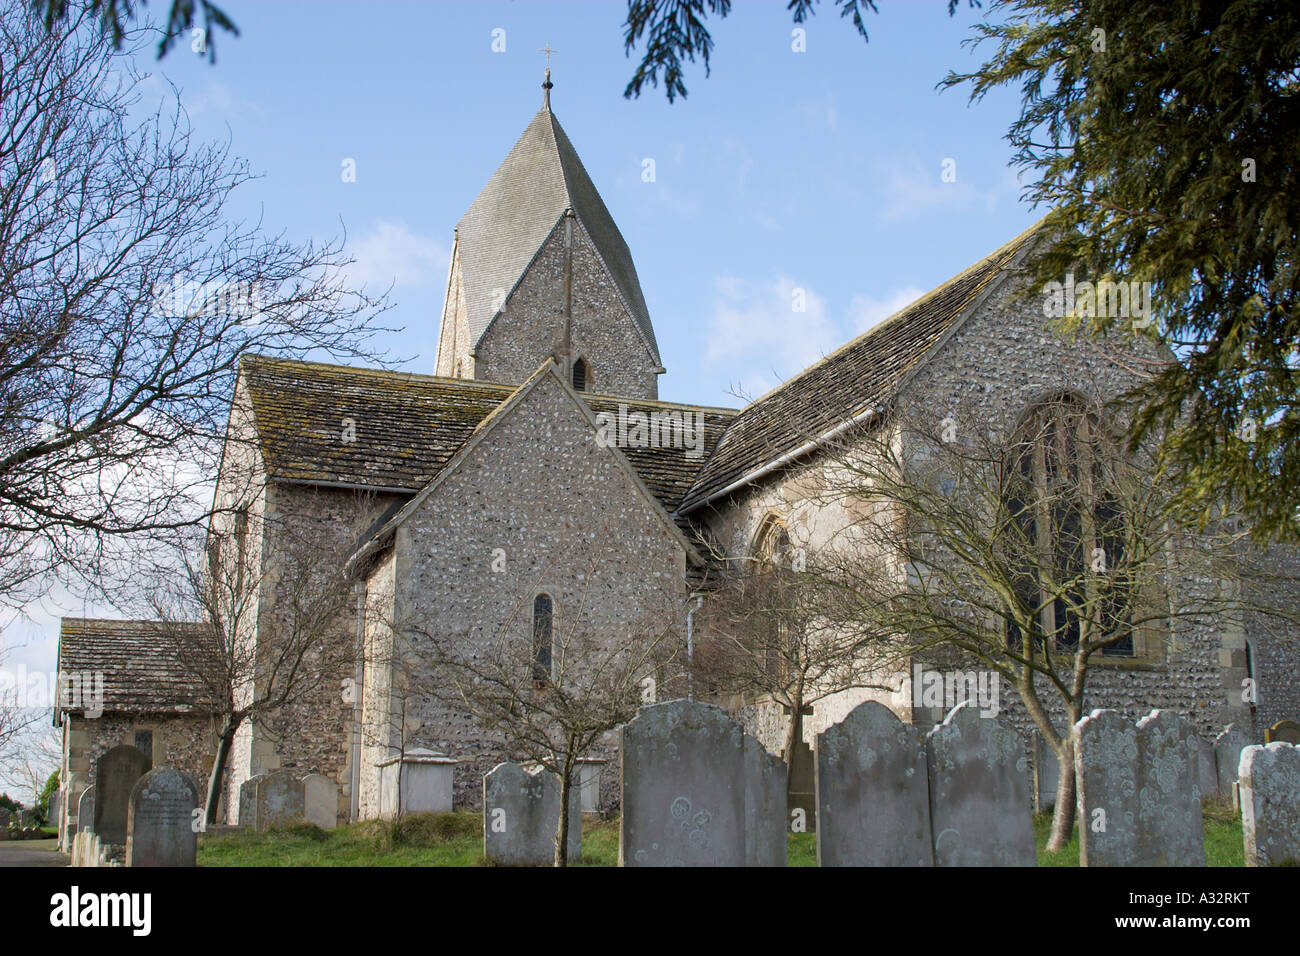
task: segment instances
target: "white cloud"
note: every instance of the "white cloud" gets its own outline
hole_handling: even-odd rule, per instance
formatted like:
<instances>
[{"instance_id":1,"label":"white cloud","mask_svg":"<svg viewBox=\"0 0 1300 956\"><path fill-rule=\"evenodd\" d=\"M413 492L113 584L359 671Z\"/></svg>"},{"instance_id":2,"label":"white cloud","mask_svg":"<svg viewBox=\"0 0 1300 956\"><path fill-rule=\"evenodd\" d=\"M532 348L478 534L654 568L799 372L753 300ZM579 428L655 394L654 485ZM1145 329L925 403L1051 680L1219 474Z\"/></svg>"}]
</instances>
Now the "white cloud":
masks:
<instances>
[{"instance_id":1,"label":"white cloud","mask_svg":"<svg viewBox=\"0 0 1300 956\"><path fill-rule=\"evenodd\" d=\"M182 93L180 99L190 117L198 117L206 113L218 114L226 118L249 116L262 120L266 118L266 111L254 101L238 97L226 84L219 82L209 82L202 90L192 93Z\"/></svg>"},{"instance_id":2,"label":"white cloud","mask_svg":"<svg viewBox=\"0 0 1300 956\"><path fill-rule=\"evenodd\" d=\"M916 218L942 210L950 212L981 207L991 214L1004 199L1014 201L1019 193L1014 174L1008 176L1004 170L995 185L987 189L981 189L972 184L959 158L946 157L927 164L915 159L898 158L882 165L887 184L883 194L887 197L882 213L884 219L894 221ZM954 159L956 180L949 182L943 181L944 161Z\"/></svg>"},{"instance_id":3,"label":"white cloud","mask_svg":"<svg viewBox=\"0 0 1300 956\"><path fill-rule=\"evenodd\" d=\"M380 220L368 233L348 242L347 252L356 261L347 268L348 278L356 285L368 285L375 289L386 288L391 284L411 287L445 282L451 252L442 242L415 233L403 223Z\"/></svg>"},{"instance_id":4,"label":"white cloud","mask_svg":"<svg viewBox=\"0 0 1300 956\"><path fill-rule=\"evenodd\" d=\"M851 335L856 336L865 332L913 302L925 292L919 287L908 285L886 294L880 298L862 294L854 296L849 305L848 314Z\"/></svg>"},{"instance_id":5,"label":"white cloud","mask_svg":"<svg viewBox=\"0 0 1300 956\"><path fill-rule=\"evenodd\" d=\"M724 369L751 394L799 371L837 346L843 339L843 332L828 314L825 298L783 273L773 281L762 283L726 276L716 278L713 310L706 339L706 362L711 366Z\"/></svg>"}]
</instances>

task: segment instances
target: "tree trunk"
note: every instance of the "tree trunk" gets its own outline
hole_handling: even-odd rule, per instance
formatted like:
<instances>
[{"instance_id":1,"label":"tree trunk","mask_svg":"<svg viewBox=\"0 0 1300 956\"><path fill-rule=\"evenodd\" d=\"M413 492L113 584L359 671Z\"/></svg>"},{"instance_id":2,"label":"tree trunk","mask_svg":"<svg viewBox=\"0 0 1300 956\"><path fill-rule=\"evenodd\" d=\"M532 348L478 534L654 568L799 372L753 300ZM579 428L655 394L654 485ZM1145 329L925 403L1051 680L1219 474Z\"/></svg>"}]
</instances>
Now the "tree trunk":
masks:
<instances>
[{"instance_id":1,"label":"tree trunk","mask_svg":"<svg viewBox=\"0 0 1300 956\"><path fill-rule=\"evenodd\" d=\"M1072 733L1061 737L1061 747L1056 752L1058 763L1058 782L1051 831L1045 850L1054 852L1064 850L1072 835L1075 819L1077 798L1076 791L1076 778L1074 762L1074 739Z\"/></svg>"},{"instance_id":2,"label":"tree trunk","mask_svg":"<svg viewBox=\"0 0 1300 956\"><path fill-rule=\"evenodd\" d=\"M220 801L224 771L230 749L241 720L232 714L228 714L224 721L208 785L205 807L205 827L216 824Z\"/></svg>"},{"instance_id":3,"label":"tree trunk","mask_svg":"<svg viewBox=\"0 0 1300 956\"><path fill-rule=\"evenodd\" d=\"M560 868L567 867L567 844L569 836L569 806L574 758L572 744L563 757L560 784L560 819L557 827L555 839L554 866Z\"/></svg>"}]
</instances>

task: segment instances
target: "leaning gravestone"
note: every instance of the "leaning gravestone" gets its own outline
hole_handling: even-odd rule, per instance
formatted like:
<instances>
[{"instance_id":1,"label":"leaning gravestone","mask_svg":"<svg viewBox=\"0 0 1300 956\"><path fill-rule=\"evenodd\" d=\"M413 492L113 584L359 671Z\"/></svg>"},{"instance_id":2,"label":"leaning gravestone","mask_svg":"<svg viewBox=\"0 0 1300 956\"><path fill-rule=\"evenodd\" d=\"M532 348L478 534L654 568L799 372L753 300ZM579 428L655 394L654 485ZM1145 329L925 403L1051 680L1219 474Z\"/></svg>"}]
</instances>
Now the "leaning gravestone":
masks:
<instances>
[{"instance_id":1,"label":"leaning gravestone","mask_svg":"<svg viewBox=\"0 0 1300 956\"><path fill-rule=\"evenodd\" d=\"M786 866L786 819L788 786L787 767L785 761L769 753L757 739L747 735L744 739L745 779L746 790L745 799L746 866L781 867Z\"/></svg>"},{"instance_id":2,"label":"leaning gravestone","mask_svg":"<svg viewBox=\"0 0 1300 956\"><path fill-rule=\"evenodd\" d=\"M258 831L257 810L257 795L260 784L269 774L260 773L252 776L241 784L239 792L238 814L237 821L239 825L253 831Z\"/></svg>"},{"instance_id":3,"label":"leaning gravestone","mask_svg":"<svg viewBox=\"0 0 1300 956\"><path fill-rule=\"evenodd\" d=\"M1222 733L1217 736L1214 742L1218 782L1217 792L1220 797L1232 797L1242 749L1252 742L1234 723L1228 725Z\"/></svg>"},{"instance_id":4,"label":"leaning gravestone","mask_svg":"<svg viewBox=\"0 0 1300 956\"><path fill-rule=\"evenodd\" d=\"M1201 796L1198 778L1196 733L1190 722L1171 711L1156 710L1137 723L1138 767L1138 866L1205 866Z\"/></svg>"},{"instance_id":5,"label":"leaning gravestone","mask_svg":"<svg viewBox=\"0 0 1300 956\"><path fill-rule=\"evenodd\" d=\"M321 773L307 775L302 781L304 792L304 813L306 821L327 830L336 829L338 821L338 788L334 781Z\"/></svg>"},{"instance_id":6,"label":"leaning gravestone","mask_svg":"<svg viewBox=\"0 0 1300 956\"><path fill-rule=\"evenodd\" d=\"M975 704L967 700L953 708L945 720L927 735L926 742L934 865L939 866L1035 866L1036 859L1026 754L1021 737L992 718L982 718Z\"/></svg>"},{"instance_id":7,"label":"leaning gravestone","mask_svg":"<svg viewBox=\"0 0 1300 956\"><path fill-rule=\"evenodd\" d=\"M1265 743L1280 742L1290 743L1294 745L1300 745L1300 723L1289 720L1280 720L1265 731Z\"/></svg>"},{"instance_id":8,"label":"leaning gravestone","mask_svg":"<svg viewBox=\"0 0 1300 956\"><path fill-rule=\"evenodd\" d=\"M692 701L674 700L646 707L623 728L620 752L622 768L621 866L744 866L746 856L744 735L739 725L719 707Z\"/></svg>"},{"instance_id":9,"label":"leaning gravestone","mask_svg":"<svg viewBox=\"0 0 1300 956\"><path fill-rule=\"evenodd\" d=\"M1252 745L1243 749L1240 761L1241 810L1246 866L1262 866L1283 864L1300 865L1300 748L1290 743L1275 741L1264 746Z\"/></svg>"},{"instance_id":10,"label":"leaning gravestone","mask_svg":"<svg viewBox=\"0 0 1300 956\"><path fill-rule=\"evenodd\" d=\"M194 812L197 806L198 796L193 784L174 767L162 767L147 774L137 782L130 798L129 829L127 840L126 865L132 867L193 866L196 862L197 831L194 825Z\"/></svg>"},{"instance_id":11,"label":"leaning gravestone","mask_svg":"<svg viewBox=\"0 0 1300 956\"><path fill-rule=\"evenodd\" d=\"M82 793L78 801L77 818L77 828L79 833L92 833L94 829L94 811L95 793L93 788L86 788Z\"/></svg>"},{"instance_id":12,"label":"leaning gravestone","mask_svg":"<svg viewBox=\"0 0 1300 956\"><path fill-rule=\"evenodd\" d=\"M537 866L551 865L554 861L555 839L560 819L560 781L556 775L540 767L531 774L513 762L502 762L483 777L484 854L487 859L500 865ZM576 861L581 854L581 817L580 794L576 787L571 787L567 847L567 861Z\"/></svg>"},{"instance_id":13,"label":"leaning gravestone","mask_svg":"<svg viewBox=\"0 0 1300 956\"><path fill-rule=\"evenodd\" d=\"M105 844L124 844L127 836L129 799L136 782L151 769L151 758L132 745L118 745L99 757L96 762L94 831Z\"/></svg>"},{"instance_id":14,"label":"leaning gravestone","mask_svg":"<svg viewBox=\"0 0 1300 956\"><path fill-rule=\"evenodd\" d=\"M1133 723L1115 710L1098 708L1075 725L1075 760L1080 813L1080 865L1089 867L1136 865L1138 848L1138 755L1137 730Z\"/></svg>"},{"instance_id":15,"label":"leaning gravestone","mask_svg":"<svg viewBox=\"0 0 1300 956\"><path fill-rule=\"evenodd\" d=\"M929 786L924 737L918 728L902 723L888 707L870 700L855 707L844 720L817 736L816 754L817 842L818 866L932 866Z\"/></svg>"},{"instance_id":16,"label":"leaning gravestone","mask_svg":"<svg viewBox=\"0 0 1300 956\"><path fill-rule=\"evenodd\" d=\"M256 794L256 829L260 831L304 822L306 810L306 793L302 782L289 770L271 772L258 782Z\"/></svg>"}]
</instances>

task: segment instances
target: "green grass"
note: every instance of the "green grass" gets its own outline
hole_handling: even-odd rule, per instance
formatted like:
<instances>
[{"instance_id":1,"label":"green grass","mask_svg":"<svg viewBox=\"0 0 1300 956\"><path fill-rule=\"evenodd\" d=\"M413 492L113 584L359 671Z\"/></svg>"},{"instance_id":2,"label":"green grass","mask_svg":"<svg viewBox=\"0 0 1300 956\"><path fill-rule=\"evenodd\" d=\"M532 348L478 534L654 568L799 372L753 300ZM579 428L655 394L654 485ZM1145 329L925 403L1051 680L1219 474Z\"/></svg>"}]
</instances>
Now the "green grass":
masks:
<instances>
[{"instance_id":1,"label":"green grass","mask_svg":"<svg viewBox=\"0 0 1300 956\"><path fill-rule=\"evenodd\" d=\"M1240 814L1234 812L1229 801L1215 798L1203 802L1203 830L1207 866L1238 867L1245 865L1243 836L1241 826ZM1040 867L1077 867L1079 863L1079 838L1077 821L1070 841L1062 851L1050 853L1045 850L1051 827L1051 813L1035 814L1034 823L1037 851L1037 862Z\"/></svg>"},{"instance_id":2,"label":"green grass","mask_svg":"<svg viewBox=\"0 0 1300 956\"><path fill-rule=\"evenodd\" d=\"M263 834L245 833L199 837L198 863L205 866L482 866L482 816L477 812L410 815L395 823L371 820L326 831L311 825L299 825ZM1210 800L1204 804L1204 831L1208 866L1244 866L1244 853L1240 818L1226 801ZM618 857L619 820L586 819L583 825L583 856L574 866L616 866ZM1045 848L1051 825L1051 814L1038 814L1034 819L1038 866L1078 866L1078 829L1064 850L1049 854ZM787 835L787 866L816 866L816 835L804 833Z\"/></svg>"}]
</instances>

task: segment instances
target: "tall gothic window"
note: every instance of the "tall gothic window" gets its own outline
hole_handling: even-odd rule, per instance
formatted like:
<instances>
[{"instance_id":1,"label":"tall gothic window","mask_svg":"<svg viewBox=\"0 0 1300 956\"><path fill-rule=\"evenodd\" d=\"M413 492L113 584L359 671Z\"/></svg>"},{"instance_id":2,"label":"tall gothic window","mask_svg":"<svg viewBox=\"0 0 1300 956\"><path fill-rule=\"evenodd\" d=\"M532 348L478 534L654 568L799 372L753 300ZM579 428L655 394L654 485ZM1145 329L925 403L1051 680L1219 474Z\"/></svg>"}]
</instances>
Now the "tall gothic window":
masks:
<instances>
[{"instance_id":1,"label":"tall gothic window","mask_svg":"<svg viewBox=\"0 0 1300 956\"><path fill-rule=\"evenodd\" d=\"M789 570L791 562L791 544L788 530L782 522L773 515L764 520L755 539L753 554L758 563L757 572L767 576L773 590L781 587L781 570ZM778 613L771 624L777 631L764 649L764 667L770 678L779 679L781 667L780 649L784 646L788 624Z\"/></svg>"},{"instance_id":2,"label":"tall gothic window","mask_svg":"<svg viewBox=\"0 0 1300 956\"><path fill-rule=\"evenodd\" d=\"M532 640L533 680L540 682L547 682L551 676L553 636L553 622L554 610L552 598L543 592L535 597L533 611L533 636Z\"/></svg>"},{"instance_id":3,"label":"tall gothic window","mask_svg":"<svg viewBox=\"0 0 1300 956\"><path fill-rule=\"evenodd\" d=\"M1133 636L1125 621L1131 591L1124 577L1124 517L1113 492L1112 475L1115 454L1096 414L1072 396L1062 396L1033 408L1022 425L1014 445L1012 467L1007 484L1006 506L1016 528L1014 549L1022 549L1022 572L1014 582L1018 600L1028 608L1040 608L1041 634L1049 636L1058 652L1074 652L1085 625L1104 635L1123 633L1101 653L1111 656L1133 656ZM1015 622L1007 621L1008 646L1022 647L1022 632Z\"/></svg>"},{"instance_id":4,"label":"tall gothic window","mask_svg":"<svg viewBox=\"0 0 1300 956\"><path fill-rule=\"evenodd\" d=\"M587 387L589 375L589 368L584 359L579 357L573 365L572 372L572 386L577 391L585 391Z\"/></svg>"}]
</instances>

